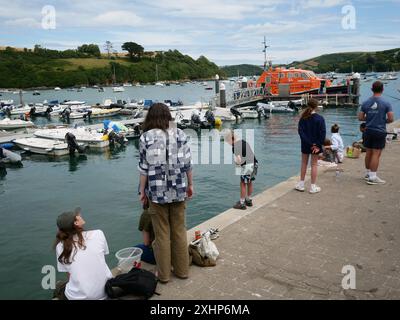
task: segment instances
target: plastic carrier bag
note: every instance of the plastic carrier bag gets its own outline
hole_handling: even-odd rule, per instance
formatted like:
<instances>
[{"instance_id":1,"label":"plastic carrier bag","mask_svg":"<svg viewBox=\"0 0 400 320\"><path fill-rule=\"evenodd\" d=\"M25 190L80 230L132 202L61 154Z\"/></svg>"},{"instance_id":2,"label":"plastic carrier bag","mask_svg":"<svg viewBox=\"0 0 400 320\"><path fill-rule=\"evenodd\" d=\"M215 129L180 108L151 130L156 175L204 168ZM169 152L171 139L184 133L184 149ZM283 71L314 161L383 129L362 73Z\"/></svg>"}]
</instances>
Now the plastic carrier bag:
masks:
<instances>
[{"instance_id":1,"label":"plastic carrier bag","mask_svg":"<svg viewBox=\"0 0 400 320\"><path fill-rule=\"evenodd\" d=\"M204 258L210 258L215 261L216 261L219 255L219 252L216 246L212 241L210 238L210 234L208 233L207 233L202 236L202 237L198 246L200 255Z\"/></svg>"}]
</instances>

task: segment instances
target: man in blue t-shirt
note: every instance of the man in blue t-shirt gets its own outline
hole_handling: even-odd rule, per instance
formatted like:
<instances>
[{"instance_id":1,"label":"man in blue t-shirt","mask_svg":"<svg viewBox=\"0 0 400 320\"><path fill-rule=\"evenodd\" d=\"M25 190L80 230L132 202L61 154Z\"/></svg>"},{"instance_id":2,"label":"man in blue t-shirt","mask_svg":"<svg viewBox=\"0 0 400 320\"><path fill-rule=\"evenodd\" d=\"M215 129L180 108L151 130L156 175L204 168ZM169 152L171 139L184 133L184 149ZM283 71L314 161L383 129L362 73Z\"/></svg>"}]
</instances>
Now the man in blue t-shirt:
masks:
<instances>
[{"instance_id":1,"label":"man in blue t-shirt","mask_svg":"<svg viewBox=\"0 0 400 320\"><path fill-rule=\"evenodd\" d=\"M387 183L377 176L377 172L382 151L385 147L387 134L386 129L386 124L394 121L394 116L391 105L381 97L384 89L383 83L379 81L375 81L372 86L373 96L363 103L359 115L359 121L366 121L366 129L364 139L364 145L367 150L365 160L366 172L365 179L369 185L384 184Z\"/></svg>"}]
</instances>

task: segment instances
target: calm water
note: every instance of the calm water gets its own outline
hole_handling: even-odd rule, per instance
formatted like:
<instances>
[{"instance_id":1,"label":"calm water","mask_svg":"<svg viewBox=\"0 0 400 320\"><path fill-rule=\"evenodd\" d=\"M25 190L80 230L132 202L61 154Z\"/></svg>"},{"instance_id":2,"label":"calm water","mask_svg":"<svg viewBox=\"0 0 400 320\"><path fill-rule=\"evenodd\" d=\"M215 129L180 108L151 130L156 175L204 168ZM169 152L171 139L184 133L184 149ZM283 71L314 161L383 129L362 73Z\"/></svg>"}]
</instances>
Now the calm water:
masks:
<instances>
[{"instance_id":1,"label":"calm water","mask_svg":"<svg viewBox=\"0 0 400 320\"><path fill-rule=\"evenodd\" d=\"M51 247L56 232L55 221L58 214L79 205L83 208L83 215L87 223L87 229L101 229L105 232L110 248L108 259L110 267L116 265L115 252L121 248L134 245L140 241L141 235L137 228L139 218L141 211L137 195L138 175L137 171L138 151L137 142L132 142L124 148L101 153L92 153L74 160L67 158L53 160L36 155L24 156L24 168L8 169L8 174L0 180L1 225L0 248L0 299L48 299L52 293L41 289L41 270L44 265L55 265L55 255ZM273 115L269 120L247 120L240 124L225 124L226 127L255 129L255 153L260 162L260 168L255 187L256 194L298 173L299 169L299 139L297 135L297 127L298 115ZM231 207L238 197L238 177L234 175L234 167L230 165L196 165L194 169L196 197L188 203L187 218L189 228ZM105 93L99 93L93 89L87 89L82 93L62 91L42 91L41 96L32 96L29 92L23 96L27 101L42 101L46 99L65 99L84 100L90 103L102 102L104 98L110 97L162 100L167 99L182 100L187 104L202 100L207 101L213 92L205 91L203 86L191 84L183 86L134 88L126 88L126 93L114 94L107 88ZM341 124L341 133L347 146L359 137L356 110L330 109L322 112L329 127L334 123ZM388 83L386 93L400 98L399 91L400 83L397 81ZM386 97L393 105L397 119L400 115L398 100ZM369 87L372 83L363 84L362 93L363 100L370 95ZM2 99L13 98L17 101L17 95L3 94ZM58 280L64 275L58 274Z\"/></svg>"}]
</instances>

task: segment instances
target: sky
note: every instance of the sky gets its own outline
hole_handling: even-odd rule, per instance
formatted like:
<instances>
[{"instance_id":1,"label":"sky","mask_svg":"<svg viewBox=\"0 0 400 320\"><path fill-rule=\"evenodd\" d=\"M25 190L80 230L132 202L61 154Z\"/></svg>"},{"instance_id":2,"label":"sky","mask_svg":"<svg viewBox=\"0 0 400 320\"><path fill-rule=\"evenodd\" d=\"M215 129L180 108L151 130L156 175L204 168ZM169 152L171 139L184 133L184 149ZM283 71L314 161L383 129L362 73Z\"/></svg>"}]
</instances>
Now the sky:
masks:
<instances>
[{"instance_id":1,"label":"sky","mask_svg":"<svg viewBox=\"0 0 400 320\"><path fill-rule=\"evenodd\" d=\"M264 61L263 42L265 36L268 44L267 57L275 63L287 63L306 59L329 53L359 51L376 51L400 47L400 0L267 0L263 1L243 0L160 0L156 1L140 0L43 0L0 0L0 46L9 46L33 48L36 43L47 48L63 50L76 48L83 43L97 43L103 52L104 41L112 41L115 50L121 52L121 44L130 40L140 44L148 51L176 49L197 59L201 54L220 66L246 63L262 65Z\"/></svg>"}]
</instances>

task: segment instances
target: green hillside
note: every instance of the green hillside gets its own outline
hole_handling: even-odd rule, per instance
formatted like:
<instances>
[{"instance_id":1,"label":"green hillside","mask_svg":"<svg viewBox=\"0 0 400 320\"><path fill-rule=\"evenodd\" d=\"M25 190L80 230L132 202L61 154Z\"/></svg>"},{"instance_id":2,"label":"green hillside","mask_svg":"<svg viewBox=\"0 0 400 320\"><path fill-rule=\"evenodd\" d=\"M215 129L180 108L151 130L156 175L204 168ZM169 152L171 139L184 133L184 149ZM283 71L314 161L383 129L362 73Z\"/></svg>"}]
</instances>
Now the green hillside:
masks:
<instances>
[{"instance_id":1,"label":"green hillside","mask_svg":"<svg viewBox=\"0 0 400 320\"><path fill-rule=\"evenodd\" d=\"M245 64L240 64L242 65L225 66L221 67L221 70L227 75L225 76L229 77L246 76L261 75L262 71L263 73L263 68L259 67L260 66Z\"/></svg>"},{"instance_id":2,"label":"green hillside","mask_svg":"<svg viewBox=\"0 0 400 320\"><path fill-rule=\"evenodd\" d=\"M400 48L376 52L361 52L339 53L323 55L321 56L303 61L296 61L287 66L312 70L319 73L323 73L331 71L346 73L353 71L358 72L369 72L367 71L383 72L396 70L396 71L400 70Z\"/></svg>"},{"instance_id":3,"label":"green hillside","mask_svg":"<svg viewBox=\"0 0 400 320\"><path fill-rule=\"evenodd\" d=\"M109 59L96 52L83 52L76 50L59 51L46 49L36 46L34 50L18 50L8 47L4 50L0 50L0 88L23 88L46 87L68 87L82 85L103 85L112 83L114 68L117 83L132 82L150 83L156 81L156 69L158 69L158 81L192 79L207 79L212 78L217 74L224 75L217 65L209 61L206 57L202 56L196 60L175 50L170 50L166 52L158 52L151 56L136 57L131 59L127 57L113 56Z\"/></svg>"}]
</instances>

